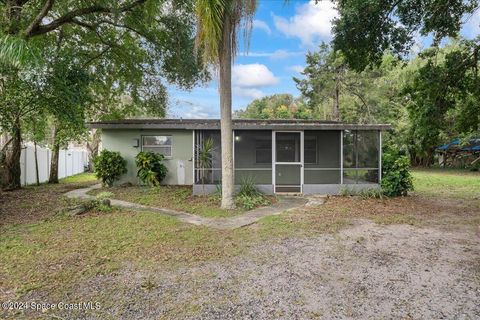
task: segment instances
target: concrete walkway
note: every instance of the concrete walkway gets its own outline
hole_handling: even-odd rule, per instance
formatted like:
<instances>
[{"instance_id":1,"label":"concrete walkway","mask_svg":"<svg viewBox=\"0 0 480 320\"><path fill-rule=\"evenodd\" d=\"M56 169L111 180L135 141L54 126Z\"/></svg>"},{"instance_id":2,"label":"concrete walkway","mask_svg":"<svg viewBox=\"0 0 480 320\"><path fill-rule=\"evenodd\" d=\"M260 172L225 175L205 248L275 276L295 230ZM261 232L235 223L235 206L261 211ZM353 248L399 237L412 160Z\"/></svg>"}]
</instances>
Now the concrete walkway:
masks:
<instances>
[{"instance_id":1,"label":"concrete walkway","mask_svg":"<svg viewBox=\"0 0 480 320\"><path fill-rule=\"evenodd\" d=\"M168 209L156 207L146 206L116 199L110 199L112 205L139 211L144 211L155 212L174 217L184 222L197 225L202 225L218 229L235 229L252 224L264 217L274 215L278 215L284 212L301 207L308 204L320 205L324 202L324 197L316 197L310 200L302 197L285 196L283 197L278 197L278 201L274 204L268 207L263 207L252 210L244 214L227 218L208 218L184 212ZM91 190L100 189L102 185L98 184L87 188L76 189L64 194L70 198L91 199L95 199L95 196L86 194Z\"/></svg>"}]
</instances>

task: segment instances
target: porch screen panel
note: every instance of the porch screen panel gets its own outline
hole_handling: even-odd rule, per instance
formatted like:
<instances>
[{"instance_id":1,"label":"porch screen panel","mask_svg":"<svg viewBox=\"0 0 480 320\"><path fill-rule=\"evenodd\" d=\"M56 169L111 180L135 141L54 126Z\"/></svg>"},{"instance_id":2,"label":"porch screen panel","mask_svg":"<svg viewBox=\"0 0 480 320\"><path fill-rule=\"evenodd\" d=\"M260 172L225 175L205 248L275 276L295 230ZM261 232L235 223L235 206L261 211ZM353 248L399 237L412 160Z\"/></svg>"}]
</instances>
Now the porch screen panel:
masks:
<instances>
[{"instance_id":1,"label":"porch screen panel","mask_svg":"<svg viewBox=\"0 0 480 320\"><path fill-rule=\"evenodd\" d=\"M340 147L341 131L325 130L314 131L310 130L304 132L304 184L341 184L341 160Z\"/></svg>"},{"instance_id":2,"label":"porch screen panel","mask_svg":"<svg viewBox=\"0 0 480 320\"><path fill-rule=\"evenodd\" d=\"M256 184L272 184L272 135L271 131L263 130L236 130L234 138L234 157L235 179L235 184L240 184L243 179L250 178L254 179Z\"/></svg>"},{"instance_id":3,"label":"porch screen panel","mask_svg":"<svg viewBox=\"0 0 480 320\"><path fill-rule=\"evenodd\" d=\"M379 171L379 152L380 144L379 131L369 130L346 130L344 133L344 138L343 142L344 148L344 184L367 184L378 183Z\"/></svg>"},{"instance_id":4,"label":"porch screen panel","mask_svg":"<svg viewBox=\"0 0 480 320\"><path fill-rule=\"evenodd\" d=\"M221 151L220 130L195 130L195 139L194 152L195 158L194 162L195 168L195 184L221 184ZM208 140L212 140L213 145L209 152L207 152L206 145ZM205 161L201 161L202 158L207 160Z\"/></svg>"}]
</instances>

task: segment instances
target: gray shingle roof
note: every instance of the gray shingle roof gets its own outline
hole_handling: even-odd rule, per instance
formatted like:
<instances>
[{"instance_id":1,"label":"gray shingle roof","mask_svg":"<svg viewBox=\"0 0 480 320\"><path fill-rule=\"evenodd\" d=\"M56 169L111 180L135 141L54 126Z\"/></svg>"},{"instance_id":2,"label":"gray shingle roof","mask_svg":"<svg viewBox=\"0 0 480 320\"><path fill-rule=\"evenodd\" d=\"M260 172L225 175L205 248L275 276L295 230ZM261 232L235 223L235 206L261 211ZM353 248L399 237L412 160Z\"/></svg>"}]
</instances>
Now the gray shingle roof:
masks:
<instances>
[{"instance_id":1,"label":"gray shingle roof","mask_svg":"<svg viewBox=\"0 0 480 320\"><path fill-rule=\"evenodd\" d=\"M350 124L333 121L311 120L283 119L273 120L251 119L233 119L233 128L239 130L245 129L248 130L343 130L387 130L391 129L391 125L387 124ZM110 129L181 129L216 130L220 129L220 120L216 119L126 119L124 120L118 120L93 122L89 124L91 128Z\"/></svg>"}]
</instances>

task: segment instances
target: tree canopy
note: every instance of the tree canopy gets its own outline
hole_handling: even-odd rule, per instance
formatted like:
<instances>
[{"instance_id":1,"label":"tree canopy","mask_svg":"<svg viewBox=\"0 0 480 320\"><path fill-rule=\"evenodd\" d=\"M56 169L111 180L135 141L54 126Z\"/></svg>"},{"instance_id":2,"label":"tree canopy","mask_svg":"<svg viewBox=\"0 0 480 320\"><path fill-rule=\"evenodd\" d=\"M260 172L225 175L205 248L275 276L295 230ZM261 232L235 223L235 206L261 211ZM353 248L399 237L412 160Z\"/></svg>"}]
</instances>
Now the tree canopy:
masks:
<instances>
[{"instance_id":1,"label":"tree canopy","mask_svg":"<svg viewBox=\"0 0 480 320\"><path fill-rule=\"evenodd\" d=\"M371 63L380 63L384 52L388 50L399 57L405 56L413 44L417 35L425 36L432 35L433 45L437 46L443 38L457 36L465 19L465 15L471 15L479 6L478 0L405 0L401 1L393 0L337 0L336 4L339 12L339 18L334 21L333 31L334 35L333 43L335 50L341 50L350 66L357 70L362 70Z\"/></svg>"}]
</instances>

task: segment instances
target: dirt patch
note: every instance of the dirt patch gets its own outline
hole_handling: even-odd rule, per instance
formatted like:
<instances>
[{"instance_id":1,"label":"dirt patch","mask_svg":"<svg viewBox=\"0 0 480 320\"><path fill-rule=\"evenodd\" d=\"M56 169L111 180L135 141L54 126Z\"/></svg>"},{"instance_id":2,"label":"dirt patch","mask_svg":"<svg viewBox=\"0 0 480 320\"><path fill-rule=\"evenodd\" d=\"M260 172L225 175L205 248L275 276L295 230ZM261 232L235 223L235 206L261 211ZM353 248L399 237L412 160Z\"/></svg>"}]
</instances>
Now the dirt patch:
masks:
<instances>
[{"instance_id":1,"label":"dirt patch","mask_svg":"<svg viewBox=\"0 0 480 320\"><path fill-rule=\"evenodd\" d=\"M406 225L379 225L366 220L358 220L355 225L334 235L323 235L311 238L290 238L277 242L269 242L252 247L246 254L220 262L209 262L167 270L143 270L127 266L117 274L92 278L79 286L68 296L74 300L102 301L102 310L88 313L89 318L98 319L109 317L121 319L185 318L198 319L249 318L261 319L336 318L396 318L407 319L480 318L480 240L474 232L448 232L433 228L422 228ZM74 311L60 314L67 317L88 315L84 313Z\"/></svg>"}]
</instances>

